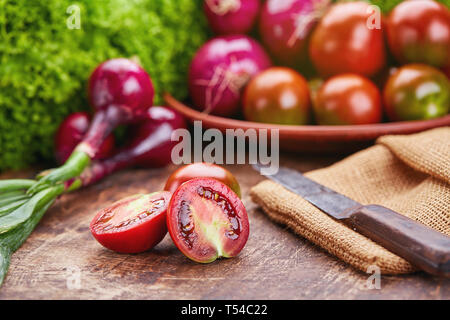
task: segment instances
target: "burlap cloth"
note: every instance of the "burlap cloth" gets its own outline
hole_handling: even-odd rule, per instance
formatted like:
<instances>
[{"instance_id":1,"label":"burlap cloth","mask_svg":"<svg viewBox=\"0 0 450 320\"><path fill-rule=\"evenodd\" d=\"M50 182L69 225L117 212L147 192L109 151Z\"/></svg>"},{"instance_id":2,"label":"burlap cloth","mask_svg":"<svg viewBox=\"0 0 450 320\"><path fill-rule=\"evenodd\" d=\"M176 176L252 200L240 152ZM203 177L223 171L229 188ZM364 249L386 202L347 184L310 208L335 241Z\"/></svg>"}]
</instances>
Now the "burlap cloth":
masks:
<instances>
[{"instance_id":1,"label":"burlap cloth","mask_svg":"<svg viewBox=\"0 0 450 320\"><path fill-rule=\"evenodd\" d=\"M307 173L306 176L347 196L363 204L381 204L450 236L450 126L408 136L385 136L380 138L375 146L357 153L329 167ZM251 195L254 202L261 206L266 214L276 222L289 226L295 233L306 238L327 251L358 269L365 271L372 265L377 265L383 274L397 274L410 273L416 270L408 262L325 214L302 198L287 190L279 184L266 180L252 188Z\"/></svg>"}]
</instances>

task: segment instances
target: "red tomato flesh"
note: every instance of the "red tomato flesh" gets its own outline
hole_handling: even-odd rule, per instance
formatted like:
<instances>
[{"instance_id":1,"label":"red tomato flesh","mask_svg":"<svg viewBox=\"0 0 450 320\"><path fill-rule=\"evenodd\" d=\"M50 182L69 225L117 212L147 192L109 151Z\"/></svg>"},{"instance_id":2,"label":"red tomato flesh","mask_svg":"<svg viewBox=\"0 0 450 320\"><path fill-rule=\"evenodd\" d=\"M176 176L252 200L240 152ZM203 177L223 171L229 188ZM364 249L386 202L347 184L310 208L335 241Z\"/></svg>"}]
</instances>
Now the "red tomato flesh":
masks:
<instances>
[{"instance_id":1,"label":"red tomato flesh","mask_svg":"<svg viewBox=\"0 0 450 320\"><path fill-rule=\"evenodd\" d=\"M167 226L172 239L179 250L191 260L202 263L210 263L221 257L229 258L237 256L246 244L249 234L249 225L247 213L244 206L239 198L229 187L217 180L209 178L199 178L190 180L181 185L174 194L169 204L167 219Z\"/></svg>"},{"instance_id":2,"label":"red tomato flesh","mask_svg":"<svg viewBox=\"0 0 450 320\"><path fill-rule=\"evenodd\" d=\"M166 214L169 201L171 196L170 192L163 191L145 195L135 195L121 200L102 210L95 216L90 225L90 230L97 241L105 247L111 250L122 253L138 253L146 251L154 247L163 239L167 232L166 221Z\"/></svg>"}]
</instances>

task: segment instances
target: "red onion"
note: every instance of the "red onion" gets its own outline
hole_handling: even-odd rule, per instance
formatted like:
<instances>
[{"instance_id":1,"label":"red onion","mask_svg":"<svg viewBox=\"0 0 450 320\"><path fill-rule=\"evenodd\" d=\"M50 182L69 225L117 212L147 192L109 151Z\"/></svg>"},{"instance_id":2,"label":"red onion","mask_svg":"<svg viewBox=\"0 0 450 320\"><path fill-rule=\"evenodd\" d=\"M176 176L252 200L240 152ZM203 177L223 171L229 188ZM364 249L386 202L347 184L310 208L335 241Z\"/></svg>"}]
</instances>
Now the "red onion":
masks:
<instances>
[{"instance_id":1,"label":"red onion","mask_svg":"<svg viewBox=\"0 0 450 320\"><path fill-rule=\"evenodd\" d=\"M95 158L105 140L118 125L134 122L142 118L146 111L153 104L154 90L150 77L137 63L127 59L121 58L109 60L103 63L94 71L89 80L88 93L90 104L95 110L92 122L83 140L76 148L64 165L56 169L50 170L41 175L41 179L27 191L32 195L46 185L52 185L67 181L80 175L90 163L91 159Z\"/></svg>"},{"instance_id":2,"label":"red onion","mask_svg":"<svg viewBox=\"0 0 450 320\"><path fill-rule=\"evenodd\" d=\"M263 49L255 40L243 35L231 35L233 36L218 37L211 40L204 45L196 54L191 64L189 72L189 88L192 99L196 108L207 113L222 116L232 116L238 111L240 104L240 97L243 88L253 76L271 66L270 59Z\"/></svg>"},{"instance_id":3,"label":"red onion","mask_svg":"<svg viewBox=\"0 0 450 320\"><path fill-rule=\"evenodd\" d=\"M81 177L84 186L92 184L106 176L116 171L135 165L152 168L165 166L171 162L171 152L173 148L178 142L171 140L172 132L177 129L187 127L184 118L177 112L166 107L155 107L148 108L146 115L146 119L133 126L130 133L131 137L130 143L111 157L107 159L93 163L89 168L84 171Z\"/></svg>"},{"instance_id":4,"label":"red onion","mask_svg":"<svg viewBox=\"0 0 450 320\"><path fill-rule=\"evenodd\" d=\"M330 0L267 0L262 9L259 26L260 34L263 42L270 52L280 63L294 67L298 66L306 62L307 56L307 47L308 38L313 28L330 4Z\"/></svg>"},{"instance_id":5,"label":"red onion","mask_svg":"<svg viewBox=\"0 0 450 320\"><path fill-rule=\"evenodd\" d=\"M91 121L90 116L87 112L77 112L68 116L61 124L55 136L55 157L58 163L63 164L69 157L75 148L83 139L89 127L90 121ZM102 144L98 153L94 159L104 159L108 157L113 153L115 142L114 136L111 133Z\"/></svg>"},{"instance_id":6,"label":"red onion","mask_svg":"<svg viewBox=\"0 0 450 320\"><path fill-rule=\"evenodd\" d=\"M149 76L138 64L128 59L120 58L106 61L96 68L89 79L88 92L89 101L91 105L96 111L90 128L84 140L83 146L80 146L83 151L87 153L93 158L98 150L100 142L119 125L133 122L141 118L148 108L153 105L154 93L153 85Z\"/></svg>"},{"instance_id":7,"label":"red onion","mask_svg":"<svg viewBox=\"0 0 450 320\"><path fill-rule=\"evenodd\" d=\"M204 0L204 10L210 26L215 33L219 35L241 34L245 34L251 31L257 19L260 8L260 0Z\"/></svg>"}]
</instances>

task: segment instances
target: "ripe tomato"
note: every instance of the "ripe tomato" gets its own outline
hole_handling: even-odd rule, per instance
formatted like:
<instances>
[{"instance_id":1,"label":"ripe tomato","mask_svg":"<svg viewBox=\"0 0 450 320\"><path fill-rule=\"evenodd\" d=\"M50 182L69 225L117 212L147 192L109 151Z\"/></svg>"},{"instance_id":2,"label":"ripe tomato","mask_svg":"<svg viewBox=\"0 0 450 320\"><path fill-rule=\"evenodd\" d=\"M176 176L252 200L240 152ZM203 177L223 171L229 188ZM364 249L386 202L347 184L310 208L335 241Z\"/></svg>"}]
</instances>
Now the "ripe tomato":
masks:
<instances>
[{"instance_id":1,"label":"ripe tomato","mask_svg":"<svg viewBox=\"0 0 450 320\"><path fill-rule=\"evenodd\" d=\"M429 119L440 117L446 115L450 109L450 82L446 76L438 70L430 66L421 64L410 64L400 68L389 78L384 91L384 102L387 114L392 121L399 121Z\"/></svg>"},{"instance_id":2,"label":"ripe tomato","mask_svg":"<svg viewBox=\"0 0 450 320\"><path fill-rule=\"evenodd\" d=\"M361 1L356 2L351 2L339 3L332 6L319 23L312 35L309 48L310 56L315 66L322 76L330 76L342 73L355 73L367 76L373 75L380 71L385 64L385 48L381 22L378 28L372 28L371 22L374 14L371 10L369 4Z\"/></svg>"},{"instance_id":3,"label":"ripe tomato","mask_svg":"<svg viewBox=\"0 0 450 320\"><path fill-rule=\"evenodd\" d=\"M182 184L172 196L167 213L167 224L170 236L179 250L191 260L202 263L210 263L221 257L229 258L237 256L245 245L249 235L249 223L246 210L242 202L230 188L218 180L209 178L197 178Z\"/></svg>"},{"instance_id":4,"label":"ripe tomato","mask_svg":"<svg viewBox=\"0 0 450 320\"><path fill-rule=\"evenodd\" d=\"M167 232L166 221L166 214L168 205L171 197L171 193L163 191L147 195L136 195L120 200L109 207L102 210L95 216L90 225L90 230L99 243L111 250L122 253L138 253L146 251L154 247L163 239Z\"/></svg>"},{"instance_id":5,"label":"ripe tomato","mask_svg":"<svg viewBox=\"0 0 450 320\"><path fill-rule=\"evenodd\" d=\"M227 170L220 166L214 164L206 163L193 163L182 167L175 171L168 179L164 188L164 190L171 192L175 192L181 184L192 179L201 177L208 178L213 178L225 184L229 187L236 193L238 197L241 197L241 193L239 184L235 177Z\"/></svg>"},{"instance_id":6,"label":"ripe tomato","mask_svg":"<svg viewBox=\"0 0 450 320\"><path fill-rule=\"evenodd\" d=\"M379 89L368 79L359 75L353 74L342 74L344 75L335 76L327 80L317 93L314 106L315 116L319 124L324 125L348 125L369 124L381 122L382 118L382 101Z\"/></svg>"},{"instance_id":7,"label":"ripe tomato","mask_svg":"<svg viewBox=\"0 0 450 320\"><path fill-rule=\"evenodd\" d=\"M428 0L403 1L395 7L390 14L387 20L387 33L389 46L396 59L403 63L410 63L412 62L423 63L438 67L450 66L450 10L443 5L437 2Z\"/></svg>"},{"instance_id":8,"label":"ripe tomato","mask_svg":"<svg viewBox=\"0 0 450 320\"><path fill-rule=\"evenodd\" d=\"M304 78L298 73L291 69L283 67L273 67L262 72L252 79L246 88L243 97L243 110L245 119L249 121L280 124L302 125L308 123L310 116L310 98L308 84Z\"/></svg>"}]
</instances>

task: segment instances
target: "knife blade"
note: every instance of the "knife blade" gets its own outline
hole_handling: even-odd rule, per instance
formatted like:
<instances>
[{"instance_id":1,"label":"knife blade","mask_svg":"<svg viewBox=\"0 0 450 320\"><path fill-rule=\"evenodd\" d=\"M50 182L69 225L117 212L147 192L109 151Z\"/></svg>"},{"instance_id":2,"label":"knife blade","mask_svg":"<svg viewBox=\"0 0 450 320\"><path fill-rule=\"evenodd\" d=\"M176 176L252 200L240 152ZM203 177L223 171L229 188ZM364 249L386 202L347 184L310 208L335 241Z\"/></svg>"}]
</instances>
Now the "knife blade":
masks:
<instances>
[{"instance_id":1,"label":"knife blade","mask_svg":"<svg viewBox=\"0 0 450 320\"><path fill-rule=\"evenodd\" d=\"M417 268L434 275L446 277L450 277L450 237L385 207L378 205L363 205L341 194L306 177L298 171L281 167L275 175L264 175L262 170L263 166L256 163L253 168L269 179L278 183L290 191L300 196L323 212L344 223L353 229L371 239L387 249L408 261Z\"/></svg>"}]
</instances>

